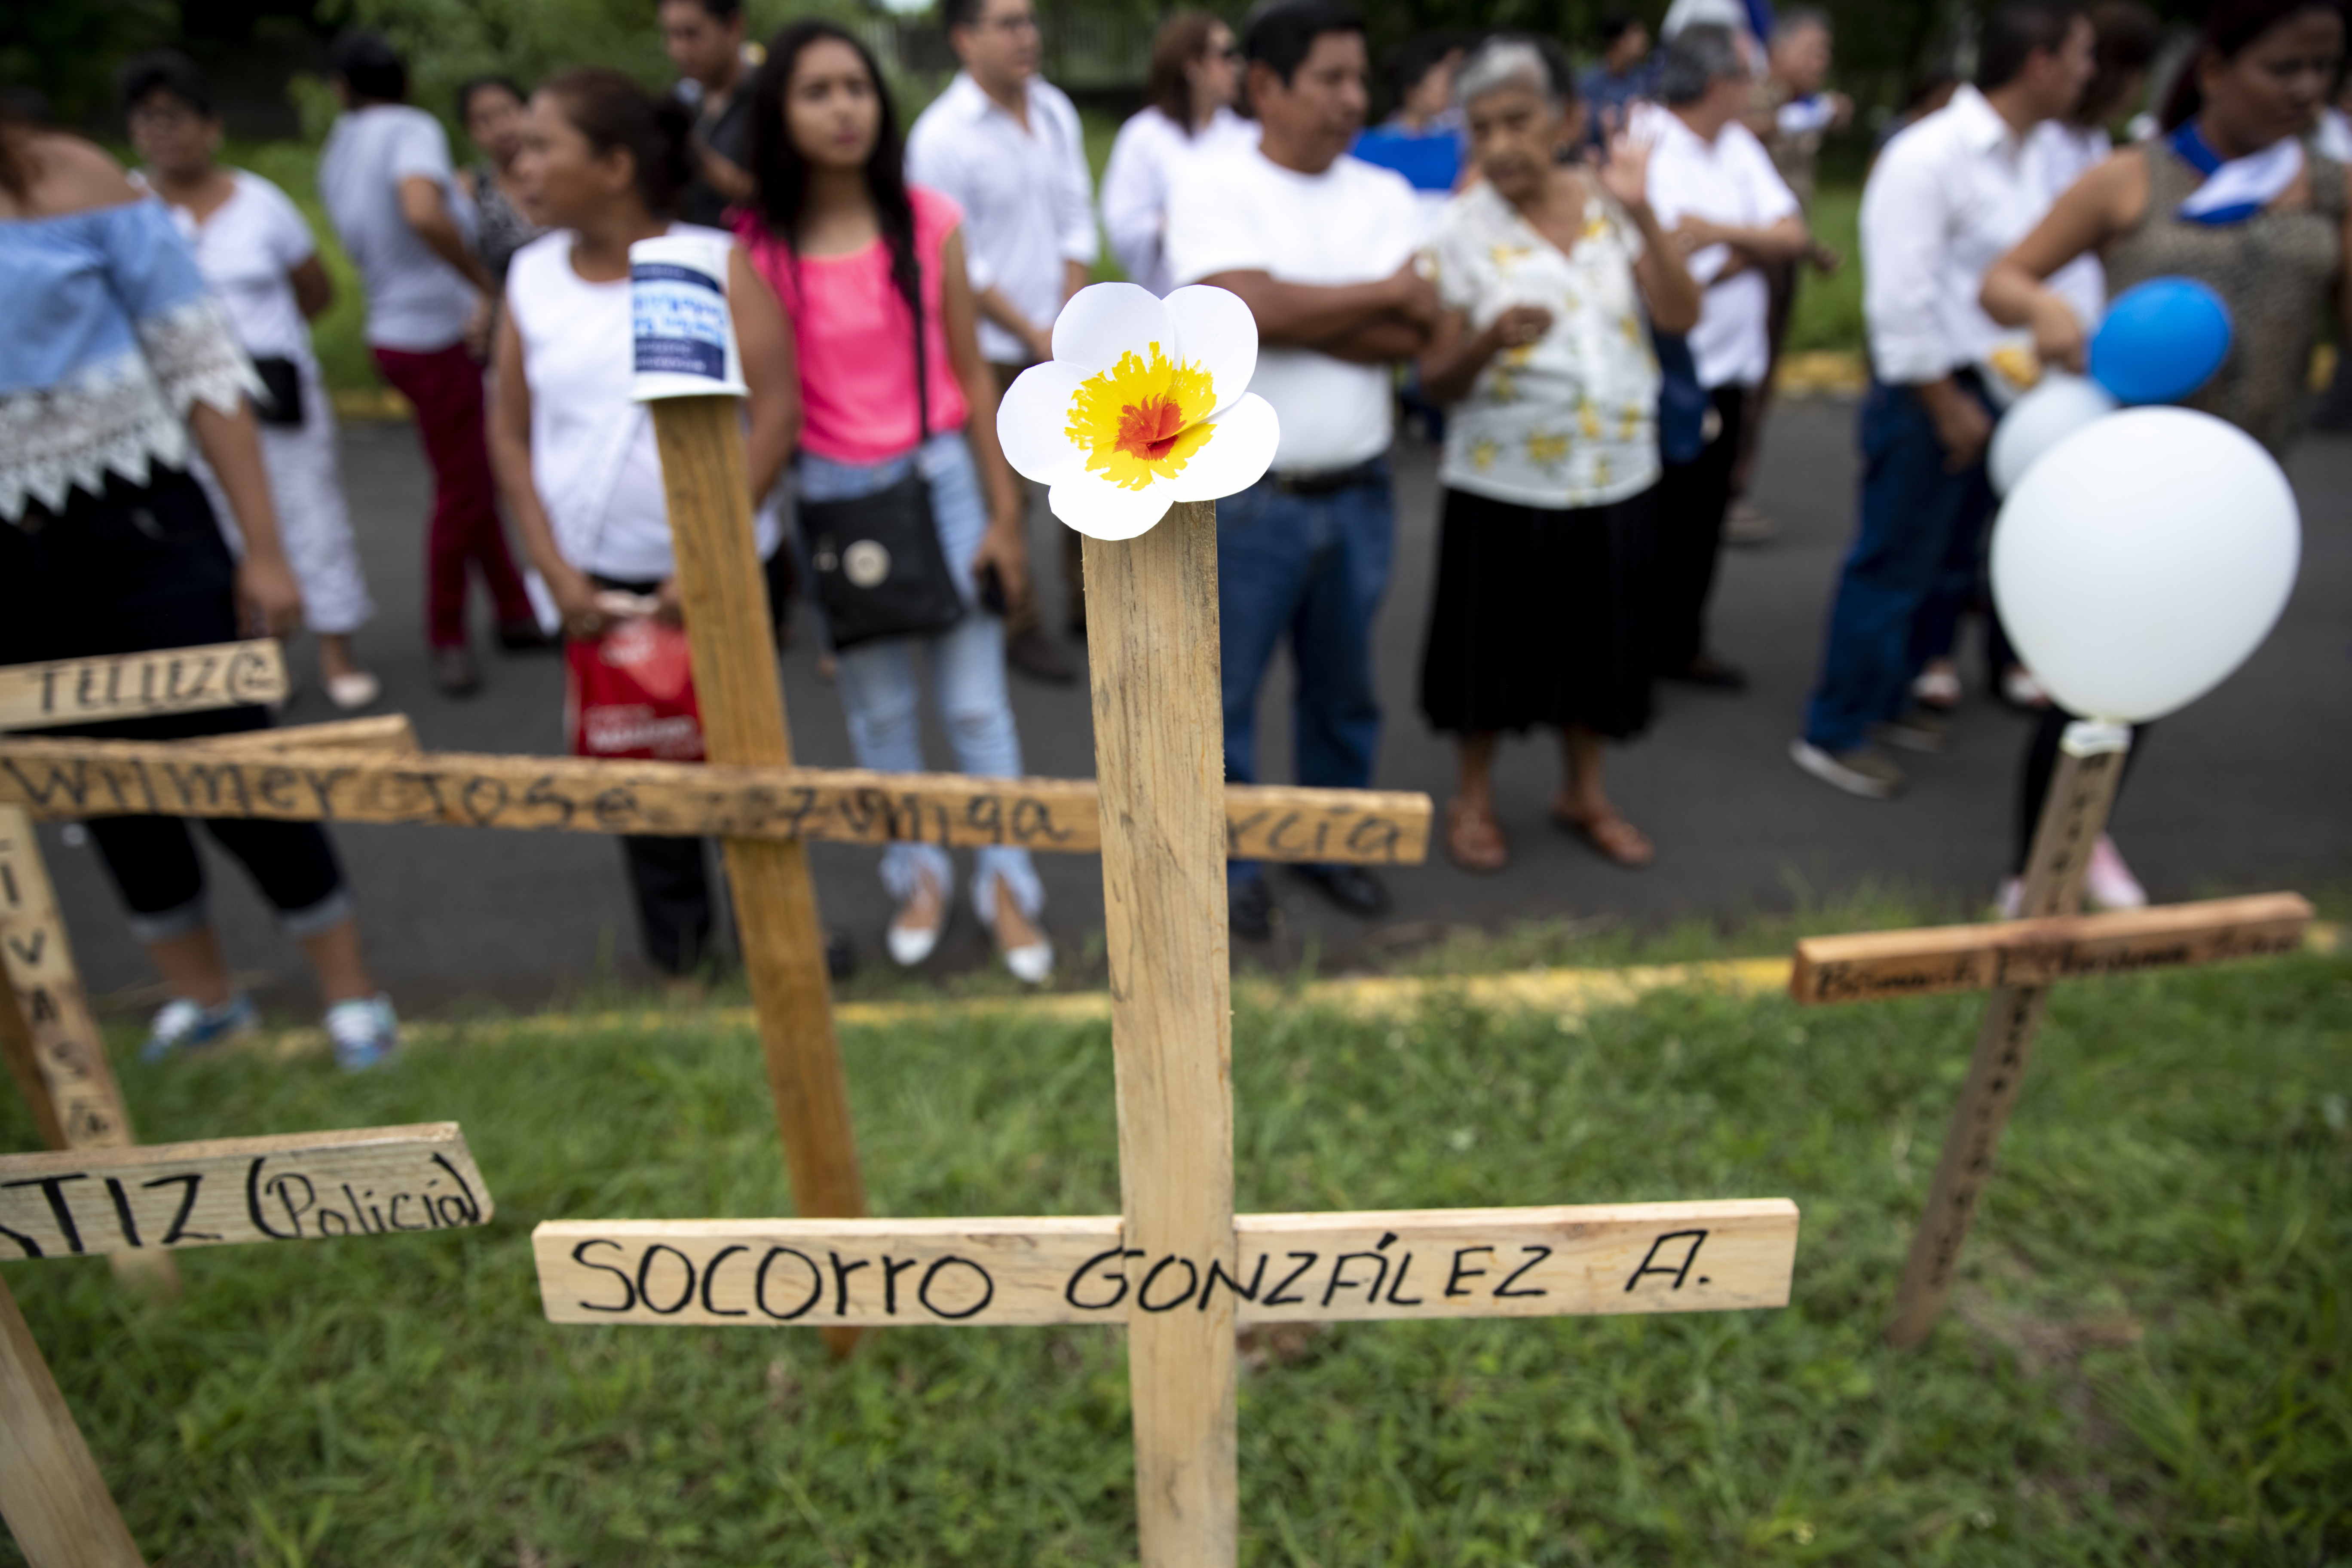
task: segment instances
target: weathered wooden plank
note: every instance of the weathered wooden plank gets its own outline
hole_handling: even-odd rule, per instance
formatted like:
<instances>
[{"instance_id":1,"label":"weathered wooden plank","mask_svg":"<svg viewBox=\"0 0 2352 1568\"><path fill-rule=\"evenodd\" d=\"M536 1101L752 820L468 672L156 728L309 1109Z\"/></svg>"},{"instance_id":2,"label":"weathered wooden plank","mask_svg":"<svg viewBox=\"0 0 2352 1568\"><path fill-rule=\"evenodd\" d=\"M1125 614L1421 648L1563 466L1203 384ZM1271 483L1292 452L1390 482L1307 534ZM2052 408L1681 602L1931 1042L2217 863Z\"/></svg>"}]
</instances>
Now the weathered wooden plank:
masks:
<instances>
[{"instance_id":1,"label":"weathered wooden plank","mask_svg":"<svg viewBox=\"0 0 2352 1568\"><path fill-rule=\"evenodd\" d=\"M1930 1185L1922 1220L1908 1250L1887 1341L1899 1349L1923 1342L1943 1309L1982 1187L1990 1178L2001 1133L2014 1110L2048 994L2044 986L2004 984L1991 989L1972 1056ZM2111 810L2129 742L2128 730L2080 721L2069 725L2030 850L2021 902L2028 918L2076 915L2089 858Z\"/></svg>"},{"instance_id":2,"label":"weathered wooden plank","mask_svg":"<svg viewBox=\"0 0 2352 1568\"><path fill-rule=\"evenodd\" d=\"M413 755L421 750L411 719L405 714L394 713L205 737L204 745L227 750L256 752L315 750L348 750Z\"/></svg>"},{"instance_id":3,"label":"weathered wooden plank","mask_svg":"<svg viewBox=\"0 0 2352 1568\"><path fill-rule=\"evenodd\" d=\"M652 408L707 756L715 763L788 766L793 761L764 581L756 553L740 405L732 396L662 398ZM757 1008L763 1055L797 1210L807 1216L848 1217L866 1215L866 1202L831 1007L825 946L803 838L775 839L729 836L724 849L744 965ZM845 1355L855 1346L854 1332L835 1331L831 1349Z\"/></svg>"},{"instance_id":4,"label":"weathered wooden plank","mask_svg":"<svg viewBox=\"0 0 2352 1568\"><path fill-rule=\"evenodd\" d=\"M61 1148L78 1150L130 1144L135 1136L72 957L71 948L31 823L22 810L0 805L0 965L21 1026L0 1031L0 1038L46 1140Z\"/></svg>"},{"instance_id":5,"label":"weathered wooden plank","mask_svg":"<svg viewBox=\"0 0 2352 1568\"><path fill-rule=\"evenodd\" d=\"M0 1513L29 1568L141 1568L144 1562L4 1279L0 1279Z\"/></svg>"},{"instance_id":6,"label":"weathered wooden plank","mask_svg":"<svg viewBox=\"0 0 2352 1568\"><path fill-rule=\"evenodd\" d=\"M552 1221L535 1227L532 1241L546 1314L551 1321L754 1326L1131 1324L1135 1321L1270 1322L1663 1313L1781 1307L1789 1299L1800 1213L1788 1199L1238 1216L1235 1254L1129 1248L1120 1215L983 1219Z\"/></svg>"},{"instance_id":7,"label":"weathered wooden plank","mask_svg":"<svg viewBox=\"0 0 2352 1568\"><path fill-rule=\"evenodd\" d=\"M1215 505L1209 502L1177 503L1153 530L1126 542L1082 541L1092 628L1088 659L1103 821L1102 866L1125 1235L1139 1251L1205 1275L1237 1267L1233 1192L1230 964L1226 880L1218 802L1223 783ZM1126 1310L1142 1568L1188 1568L1234 1562L1238 1531L1234 1299L1213 1291L1193 1294L1197 1310L1158 1310L1139 1288Z\"/></svg>"},{"instance_id":8,"label":"weathered wooden plank","mask_svg":"<svg viewBox=\"0 0 2352 1568\"><path fill-rule=\"evenodd\" d=\"M456 1122L0 1156L0 1256L35 1258L171 1251L193 1247L315 1239L457 1228L485 1224L494 1215L494 1204Z\"/></svg>"},{"instance_id":9,"label":"weathered wooden plank","mask_svg":"<svg viewBox=\"0 0 2352 1568\"><path fill-rule=\"evenodd\" d=\"M284 700L289 689L279 645L270 638L247 641L0 667L0 731L46 728Z\"/></svg>"},{"instance_id":10,"label":"weathered wooden plank","mask_svg":"<svg viewBox=\"0 0 2352 1568\"><path fill-rule=\"evenodd\" d=\"M1790 992L1800 1004L1822 1005L1990 989L1997 985L2043 986L2056 982L2283 953L2297 950L2315 912L2307 900L2292 893L2273 893L2093 915L2057 916L2005 922L1808 938L1798 942Z\"/></svg>"},{"instance_id":11,"label":"weathered wooden plank","mask_svg":"<svg viewBox=\"0 0 2352 1568\"><path fill-rule=\"evenodd\" d=\"M135 813L543 830L686 835L879 844L908 839L961 847L1008 844L1041 852L1095 853L1100 843L1097 785L1090 780L988 780L951 774L888 774L865 771L425 752L407 757L335 749L281 750L266 756L206 742L148 743L0 739L0 802L51 820ZM1425 795L1235 785L1223 792L1228 853L1263 859L1392 864L1419 862L1426 854L1431 805Z\"/></svg>"}]
</instances>

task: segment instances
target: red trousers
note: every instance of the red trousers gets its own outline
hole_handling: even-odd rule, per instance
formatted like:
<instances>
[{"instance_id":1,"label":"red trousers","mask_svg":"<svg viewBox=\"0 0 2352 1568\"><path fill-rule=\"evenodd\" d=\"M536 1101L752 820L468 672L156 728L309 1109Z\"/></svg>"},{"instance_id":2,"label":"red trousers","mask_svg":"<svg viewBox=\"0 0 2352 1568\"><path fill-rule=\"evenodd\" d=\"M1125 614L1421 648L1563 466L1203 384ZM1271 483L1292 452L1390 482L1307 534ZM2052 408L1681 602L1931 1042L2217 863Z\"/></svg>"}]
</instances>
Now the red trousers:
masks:
<instances>
[{"instance_id":1,"label":"red trousers","mask_svg":"<svg viewBox=\"0 0 2352 1568\"><path fill-rule=\"evenodd\" d=\"M499 626L536 626L535 617L502 532L485 434L483 373L460 342L438 351L417 353L374 346L373 353L384 376L415 407L420 437L435 477L435 502L427 537L427 635L430 647L464 646L468 563L485 581Z\"/></svg>"}]
</instances>

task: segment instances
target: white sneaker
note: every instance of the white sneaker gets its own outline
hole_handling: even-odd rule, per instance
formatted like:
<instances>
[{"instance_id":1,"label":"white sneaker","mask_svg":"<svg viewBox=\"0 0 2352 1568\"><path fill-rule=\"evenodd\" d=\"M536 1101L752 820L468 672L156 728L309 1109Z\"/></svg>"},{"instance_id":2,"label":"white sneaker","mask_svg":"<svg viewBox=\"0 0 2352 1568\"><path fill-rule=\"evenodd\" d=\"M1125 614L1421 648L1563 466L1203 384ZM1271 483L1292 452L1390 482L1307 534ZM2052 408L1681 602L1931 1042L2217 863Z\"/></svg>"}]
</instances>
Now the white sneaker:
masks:
<instances>
[{"instance_id":1,"label":"white sneaker","mask_svg":"<svg viewBox=\"0 0 2352 1568\"><path fill-rule=\"evenodd\" d=\"M1800 737L1790 743L1790 759L1803 771L1841 790L1864 798L1887 801L1901 792L1906 783L1902 770L1878 748L1866 745L1834 753Z\"/></svg>"},{"instance_id":2,"label":"white sneaker","mask_svg":"<svg viewBox=\"0 0 2352 1568\"><path fill-rule=\"evenodd\" d=\"M2004 920L2016 920L2021 917L2023 887L2021 878L2011 876L2003 879L1998 888L1995 903L2000 917Z\"/></svg>"},{"instance_id":3,"label":"white sneaker","mask_svg":"<svg viewBox=\"0 0 2352 1568\"><path fill-rule=\"evenodd\" d=\"M1931 668L1922 671L1911 683L1910 694L1920 704L1938 710L1948 710L1958 705L1964 695L1963 682L1957 671L1948 668Z\"/></svg>"},{"instance_id":4,"label":"white sneaker","mask_svg":"<svg viewBox=\"0 0 2352 1568\"><path fill-rule=\"evenodd\" d=\"M2110 836L2102 835L2095 844L2086 868L2084 887L2087 900L2097 909L2113 911L2147 908L2149 898L2126 863Z\"/></svg>"},{"instance_id":5,"label":"white sneaker","mask_svg":"<svg viewBox=\"0 0 2352 1568\"><path fill-rule=\"evenodd\" d=\"M944 922L927 928L903 926L894 921L886 931L886 948L892 961L900 967L910 968L923 963L936 949L943 932Z\"/></svg>"},{"instance_id":6,"label":"white sneaker","mask_svg":"<svg viewBox=\"0 0 2352 1568\"><path fill-rule=\"evenodd\" d=\"M257 1014L250 998L240 992L217 1007L208 1007L187 998L173 998L155 1015L141 1053L142 1060L152 1064L184 1051L201 1049L246 1034L258 1026Z\"/></svg>"},{"instance_id":7,"label":"white sneaker","mask_svg":"<svg viewBox=\"0 0 2352 1568\"><path fill-rule=\"evenodd\" d=\"M379 679L367 671L351 671L328 678L324 684L329 700L338 709L344 711L354 711L370 706L379 699L382 689Z\"/></svg>"},{"instance_id":8,"label":"white sneaker","mask_svg":"<svg viewBox=\"0 0 2352 1568\"><path fill-rule=\"evenodd\" d=\"M2000 679L2000 689L2003 700L2013 707L2037 710L2048 707L2051 700L2047 691L2029 670L2021 666L2013 666L2004 672Z\"/></svg>"},{"instance_id":9,"label":"white sneaker","mask_svg":"<svg viewBox=\"0 0 2352 1568\"><path fill-rule=\"evenodd\" d=\"M387 995L380 994L373 998L352 999L331 1005L324 1016L324 1025L339 1066L348 1072L364 1071L389 1060L399 1042L397 1019Z\"/></svg>"},{"instance_id":10,"label":"white sneaker","mask_svg":"<svg viewBox=\"0 0 2352 1568\"><path fill-rule=\"evenodd\" d=\"M1020 981L1033 986L1041 985L1052 977L1055 961L1055 951L1050 940L1041 937L1036 942L1003 950L1002 955L1007 969Z\"/></svg>"},{"instance_id":11,"label":"white sneaker","mask_svg":"<svg viewBox=\"0 0 2352 1568\"><path fill-rule=\"evenodd\" d=\"M918 889L900 903L886 931L886 950L894 963L903 968L910 968L924 963L937 948L951 914L947 896L937 886L929 872L918 872ZM924 895L928 893L937 912L935 921L927 927L909 924L908 914Z\"/></svg>"}]
</instances>

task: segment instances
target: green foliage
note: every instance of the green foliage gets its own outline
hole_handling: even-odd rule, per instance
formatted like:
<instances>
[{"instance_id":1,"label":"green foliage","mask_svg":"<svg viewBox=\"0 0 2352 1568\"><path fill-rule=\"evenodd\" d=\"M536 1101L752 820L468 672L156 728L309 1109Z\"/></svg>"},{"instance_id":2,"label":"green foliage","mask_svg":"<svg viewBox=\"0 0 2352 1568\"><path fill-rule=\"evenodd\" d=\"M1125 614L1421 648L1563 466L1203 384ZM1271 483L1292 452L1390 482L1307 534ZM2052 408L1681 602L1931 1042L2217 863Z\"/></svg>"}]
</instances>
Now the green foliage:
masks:
<instances>
[{"instance_id":1,"label":"green foliage","mask_svg":"<svg viewBox=\"0 0 2352 1568\"><path fill-rule=\"evenodd\" d=\"M2352 1553L2352 962L2305 958L2063 988L1942 1324L1923 1352L1892 1352L1879 1336L1980 1008L1966 997L1817 1011L1685 992L1577 1022L1435 1005L1381 1022L1245 1005L1234 1028L1239 1199L1250 1210L1790 1194L1805 1211L1790 1308L1716 1316L1344 1326L1283 1341L1244 1373L1240 1404L1245 1563L2312 1563ZM6 1265L15 1289L142 1546L172 1564L608 1563L1093 1564L1133 1561L1127 1387L1118 1340L1104 1330L890 1331L837 1366L805 1332L557 1328L541 1320L526 1237L544 1217L782 1214L788 1201L755 1037L683 1016L659 1032L457 1039L364 1079L246 1055L118 1070L151 1140L459 1118L499 1207L483 1232L188 1253L180 1302L134 1300L96 1261ZM858 1130L878 1213L934 1215L1112 1212L1118 1198L1108 1033L999 1016L845 1031ZM5 1098L0 1147L36 1142L19 1103Z\"/></svg>"},{"instance_id":2,"label":"green foliage","mask_svg":"<svg viewBox=\"0 0 2352 1568\"><path fill-rule=\"evenodd\" d=\"M474 75L502 72L528 85L564 68L593 65L621 69L653 88L666 87L676 76L662 49L655 0L329 0L339 22L380 29L404 50L410 65L413 100L438 114L451 116L457 87ZM747 0L747 36L754 40L768 37L787 19L824 14L851 19L866 14L856 0Z\"/></svg>"},{"instance_id":3,"label":"green foliage","mask_svg":"<svg viewBox=\"0 0 2352 1568\"><path fill-rule=\"evenodd\" d=\"M47 4L38 0L0 5L0 83L37 89L47 100L51 111L61 122L73 123L110 110L113 100L112 74L121 59L133 52L173 41L178 31L180 6L176 0L107 0L104 5Z\"/></svg>"}]
</instances>

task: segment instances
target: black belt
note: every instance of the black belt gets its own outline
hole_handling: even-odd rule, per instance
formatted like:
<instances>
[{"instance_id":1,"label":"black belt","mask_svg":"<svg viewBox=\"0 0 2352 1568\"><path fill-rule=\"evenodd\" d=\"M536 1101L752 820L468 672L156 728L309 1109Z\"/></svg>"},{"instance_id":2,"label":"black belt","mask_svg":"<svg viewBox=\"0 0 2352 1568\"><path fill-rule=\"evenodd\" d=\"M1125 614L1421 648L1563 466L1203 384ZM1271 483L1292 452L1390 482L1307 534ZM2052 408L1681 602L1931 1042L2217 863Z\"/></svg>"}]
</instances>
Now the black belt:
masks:
<instances>
[{"instance_id":1,"label":"black belt","mask_svg":"<svg viewBox=\"0 0 2352 1568\"><path fill-rule=\"evenodd\" d=\"M1296 473L1276 473L1271 476L1277 489L1286 494L1308 496L1327 495L1360 486L1386 482L1387 460L1384 454L1344 468Z\"/></svg>"}]
</instances>

